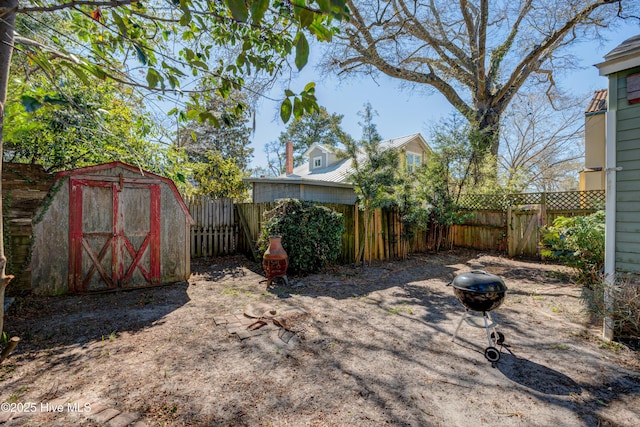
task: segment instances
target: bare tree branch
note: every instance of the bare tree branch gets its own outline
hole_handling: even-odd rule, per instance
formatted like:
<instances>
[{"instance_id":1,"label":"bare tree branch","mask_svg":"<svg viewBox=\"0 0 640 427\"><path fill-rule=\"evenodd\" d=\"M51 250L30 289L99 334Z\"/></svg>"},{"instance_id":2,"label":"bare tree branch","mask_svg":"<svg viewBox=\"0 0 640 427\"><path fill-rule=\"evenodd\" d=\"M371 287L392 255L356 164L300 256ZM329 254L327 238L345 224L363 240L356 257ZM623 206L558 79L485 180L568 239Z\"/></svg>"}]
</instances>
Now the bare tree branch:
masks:
<instances>
[{"instance_id":1,"label":"bare tree branch","mask_svg":"<svg viewBox=\"0 0 640 427\"><path fill-rule=\"evenodd\" d=\"M438 91L477 128L480 137L479 150L497 155L499 144L498 133L500 118L517 92L536 75L545 76L541 81L550 97L554 84L553 75L557 68L570 66L569 57L562 57L560 49L574 42L580 32L610 23L617 19L614 6L619 5L634 11L639 7L629 0L591 0L564 2L549 2L545 0L459 0L455 2L444 0L415 1L411 0L347 0L348 7L352 12L350 20L344 24L344 32L336 36L338 49L329 64L340 69L343 74L362 72L372 74L378 72L403 81L425 85Z\"/></svg>"},{"instance_id":2,"label":"bare tree branch","mask_svg":"<svg viewBox=\"0 0 640 427\"><path fill-rule=\"evenodd\" d=\"M540 44L535 46L520 62L514 69L509 78L499 91L495 95L495 104L499 108L503 105L507 105L515 94L522 86L531 73L538 68L555 48L557 43L562 41L563 37L575 28L576 25L586 19L594 10L603 5L617 2L619 0L600 0L586 6L572 15L561 27L548 36Z\"/></svg>"},{"instance_id":3,"label":"bare tree branch","mask_svg":"<svg viewBox=\"0 0 640 427\"><path fill-rule=\"evenodd\" d=\"M56 4L48 6L18 7L18 13L41 12L50 12L73 8L80 6L88 6L100 8L115 8L133 4L142 2L142 0L117 0L103 1L81 0L74 0L67 3Z\"/></svg>"}]
</instances>

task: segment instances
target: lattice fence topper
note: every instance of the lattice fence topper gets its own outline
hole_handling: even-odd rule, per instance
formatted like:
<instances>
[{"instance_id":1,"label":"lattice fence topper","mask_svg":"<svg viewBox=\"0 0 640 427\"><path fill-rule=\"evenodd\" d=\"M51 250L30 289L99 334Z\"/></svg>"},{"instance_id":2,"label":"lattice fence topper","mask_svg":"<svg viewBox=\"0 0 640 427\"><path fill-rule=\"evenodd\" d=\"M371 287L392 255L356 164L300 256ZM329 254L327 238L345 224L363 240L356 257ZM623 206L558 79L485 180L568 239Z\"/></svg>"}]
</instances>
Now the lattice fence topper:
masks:
<instances>
[{"instance_id":1,"label":"lattice fence topper","mask_svg":"<svg viewBox=\"0 0 640 427\"><path fill-rule=\"evenodd\" d=\"M510 207L519 207L545 204L547 209L556 210L595 210L604 209L605 203L605 190L592 190L590 191L580 191L533 193L507 194L469 194L461 195L458 204L461 209L481 211L482 210L496 210L505 211Z\"/></svg>"}]
</instances>

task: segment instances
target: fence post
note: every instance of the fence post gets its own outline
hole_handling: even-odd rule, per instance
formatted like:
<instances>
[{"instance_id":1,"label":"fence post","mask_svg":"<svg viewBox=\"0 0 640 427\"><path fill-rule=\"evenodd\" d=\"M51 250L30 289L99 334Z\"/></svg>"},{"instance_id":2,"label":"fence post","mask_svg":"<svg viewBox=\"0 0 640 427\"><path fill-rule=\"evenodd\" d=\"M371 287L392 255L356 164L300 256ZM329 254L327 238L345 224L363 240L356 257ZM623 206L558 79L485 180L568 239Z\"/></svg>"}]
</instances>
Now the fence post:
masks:
<instances>
[{"instance_id":1,"label":"fence post","mask_svg":"<svg viewBox=\"0 0 640 427\"><path fill-rule=\"evenodd\" d=\"M537 239L537 255L540 259L541 255L541 249L542 249L540 241L540 229L547 226L547 193L543 191L541 198L538 229L536 233Z\"/></svg>"},{"instance_id":2,"label":"fence post","mask_svg":"<svg viewBox=\"0 0 640 427\"><path fill-rule=\"evenodd\" d=\"M254 260L258 260L258 254L254 243L252 238L250 229L242 211L239 206L236 206L236 210L242 226L247 242L252 252Z\"/></svg>"}]
</instances>

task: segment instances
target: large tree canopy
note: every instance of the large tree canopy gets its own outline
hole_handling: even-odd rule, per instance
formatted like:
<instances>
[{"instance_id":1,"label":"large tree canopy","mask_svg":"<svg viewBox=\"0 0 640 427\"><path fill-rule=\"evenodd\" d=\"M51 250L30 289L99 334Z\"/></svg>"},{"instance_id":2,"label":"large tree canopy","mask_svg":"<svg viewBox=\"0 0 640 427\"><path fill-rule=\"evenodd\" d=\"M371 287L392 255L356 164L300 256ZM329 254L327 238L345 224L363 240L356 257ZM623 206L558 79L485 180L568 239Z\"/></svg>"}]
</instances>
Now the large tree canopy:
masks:
<instances>
[{"instance_id":1,"label":"large tree canopy","mask_svg":"<svg viewBox=\"0 0 640 427\"><path fill-rule=\"evenodd\" d=\"M340 0L325 1L305 0L286 1L254 0L227 0L223 2L200 0L147 1L135 0L89 0L63 1L49 0L34 2L5 1L0 9L0 33L6 34L8 46L15 47L15 52L27 55L34 64L53 75L63 66L89 85L91 77L119 81L143 90L152 90L160 95L189 92L180 88L185 79L209 80L203 87L214 88L218 95L227 97L231 91L242 87L245 75L260 72L275 75L287 65L289 56L293 54L296 68L301 69L307 63L309 48L306 33L320 40L331 40L334 31L332 21L345 13L344 2ZM292 113L298 116L305 110L314 110L313 86L309 86L299 95L288 90L281 115L288 120ZM25 14L40 25L37 34L14 33L15 27L7 23L17 14ZM76 37L69 37L49 24L51 15L68 22ZM227 50L235 46L233 61L212 62L218 59L220 50ZM199 111L199 119L215 122L219 119L218 112ZM0 62L0 81L8 74L4 56Z\"/></svg>"},{"instance_id":2,"label":"large tree canopy","mask_svg":"<svg viewBox=\"0 0 640 427\"><path fill-rule=\"evenodd\" d=\"M609 25L616 17L630 13L630 9L638 7L637 3L630 0L566 0L560 1L538 0L427 0L420 2L405 0L346 0L351 12L351 19L344 23L343 31L336 37L337 47L328 59L329 65L343 73L383 73L394 78L438 91L485 136L481 148L494 156L498 154L499 140L497 136L500 118L514 96L525 83L534 77L547 85L543 92L553 86L553 72L559 67L570 66L572 59L563 48L577 40L597 36L598 28Z\"/></svg>"},{"instance_id":3,"label":"large tree canopy","mask_svg":"<svg viewBox=\"0 0 640 427\"><path fill-rule=\"evenodd\" d=\"M37 163L49 171L54 171L116 160L122 161L156 171L163 151L149 140L154 125L148 117L140 113L140 100L129 88L113 82L103 81L91 86L81 85L73 75L61 76L53 84L41 75L32 74L25 82L18 75L10 81L10 95L5 113L7 121L4 127L4 160L25 163Z\"/></svg>"}]
</instances>

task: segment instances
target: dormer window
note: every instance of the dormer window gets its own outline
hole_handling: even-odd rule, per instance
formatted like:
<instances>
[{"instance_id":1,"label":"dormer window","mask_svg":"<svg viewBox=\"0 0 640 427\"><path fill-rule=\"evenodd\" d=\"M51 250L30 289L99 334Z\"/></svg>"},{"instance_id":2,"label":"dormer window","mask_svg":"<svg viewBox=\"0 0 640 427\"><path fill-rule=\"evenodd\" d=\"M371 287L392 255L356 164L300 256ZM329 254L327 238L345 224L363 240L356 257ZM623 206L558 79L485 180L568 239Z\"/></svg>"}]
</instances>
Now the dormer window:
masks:
<instances>
[{"instance_id":1,"label":"dormer window","mask_svg":"<svg viewBox=\"0 0 640 427\"><path fill-rule=\"evenodd\" d=\"M419 168L421 166L422 162L422 155L415 153L407 152L406 157L406 167L408 172L412 172Z\"/></svg>"},{"instance_id":2,"label":"dormer window","mask_svg":"<svg viewBox=\"0 0 640 427\"><path fill-rule=\"evenodd\" d=\"M320 156L318 156L313 158L313 169L322 167L322 157Z\"/></svg>"}]
</instances>

